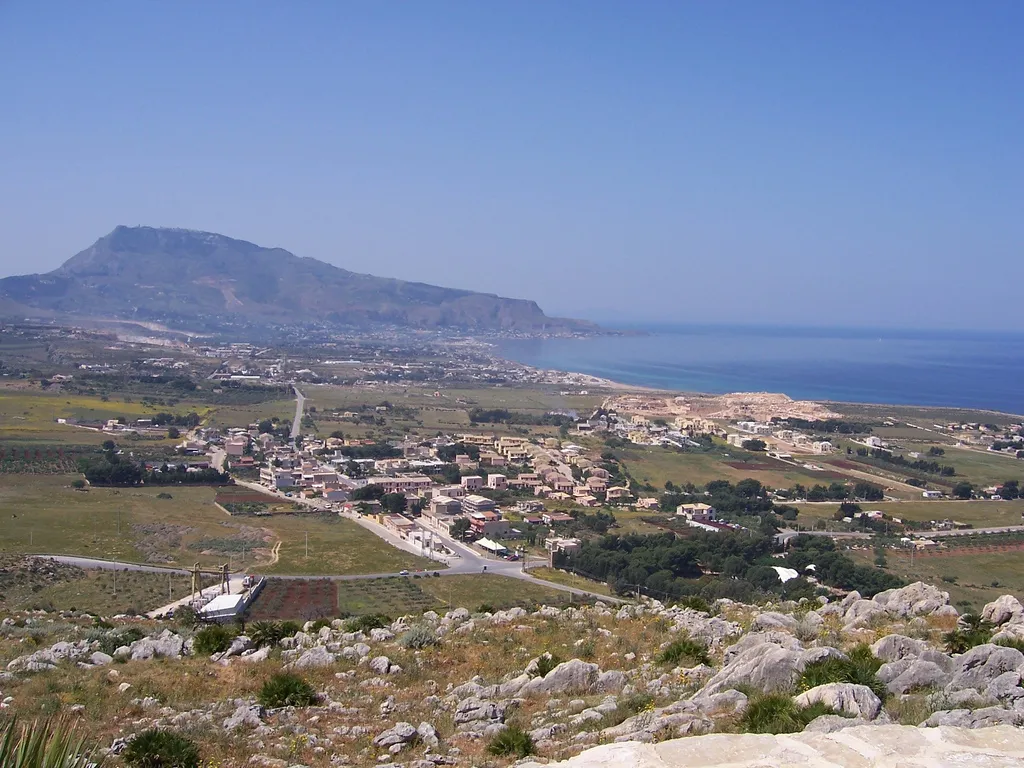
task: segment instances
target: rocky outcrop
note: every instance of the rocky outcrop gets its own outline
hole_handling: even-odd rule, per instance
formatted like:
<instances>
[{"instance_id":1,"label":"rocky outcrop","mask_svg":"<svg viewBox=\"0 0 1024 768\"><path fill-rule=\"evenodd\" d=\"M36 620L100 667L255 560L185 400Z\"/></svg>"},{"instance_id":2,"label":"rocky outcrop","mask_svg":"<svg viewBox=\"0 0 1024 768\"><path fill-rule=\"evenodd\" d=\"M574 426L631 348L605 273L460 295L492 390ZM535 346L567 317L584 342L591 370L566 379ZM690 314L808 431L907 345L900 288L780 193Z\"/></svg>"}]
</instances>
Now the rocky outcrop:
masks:
<instances>
[{"instance_id":1,"label":"rocky outcrop","mask_svg":"<svg viewBox=\"0 0 1024 768\"><path fill-rule=\"evenodd\" d=\"M1024 607L1016 597L1009 595L1004 595L985 605L980 618L994 625L999 626L1006 624L1024 624Z\"/></svg>"},{"instance_id":2,"label":"rocky outcrop","mask_svg":"<svg viewBox=\"0 0 1024 768\"><path fill-rule=\"evenodd\" d=\"M882 702L874 692L866 686L846 683L831 683L812 688L796 697L795 701L801 708L816 704L823 704L838 713L843 713L868 720L877 718L881 710Z\"/></svg>"},{"instance_id":3,"label":"rocky outcrop","mask_svg":"<svg viewBox=\"0 0 1024 768\"><path fill-rule=\"evenodd\" d=\"M1005 725L978 731L955 727L940 728L933 731L900 725L861 726L843 728L839 733L808 732L790 735L714 734L662 742L657 744L627 743L608 744L590 749L564 762L548 764L548 768L695 768L720 768L785 766L796 768L835 768L839 766L857 766L861 768L961 768L966 765L988 768L1024 764L1024 732ZM541 763L519 763L519 768L541 768Z\"/></svg>"}]
</instances>

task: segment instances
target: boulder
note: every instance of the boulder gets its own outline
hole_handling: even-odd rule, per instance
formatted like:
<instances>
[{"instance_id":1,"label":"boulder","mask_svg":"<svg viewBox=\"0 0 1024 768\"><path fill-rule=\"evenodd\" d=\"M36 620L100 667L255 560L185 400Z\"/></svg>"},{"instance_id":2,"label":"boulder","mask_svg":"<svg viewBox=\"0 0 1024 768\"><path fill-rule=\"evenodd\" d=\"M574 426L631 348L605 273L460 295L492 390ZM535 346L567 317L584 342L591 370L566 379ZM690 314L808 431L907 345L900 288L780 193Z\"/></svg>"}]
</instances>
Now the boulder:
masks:
<instances>
[{"instance_id":1,"label":"boulder","mask_svg":"<svg viewBox=\"0 0 1024 768\"><path fill-rule=\"evenodd\" d=\"M303 652L301 656L295 661L287 665L285 668L297 670L327 667L335 663L336 657L321 646L315 646Z\"/></svg>"},{"instance_id":2,"label":"boulder","mask_svg":"<svg viewBox=\"0 0 1024 768\"><path fill-rule=\"evenodd\" d=\"M796 631L798 623L792 616L776 612L769 611L759 614L754 620L751 626L751 631L781 630L792 633Z\"/></svg>"},{"instance_id":3,"label":"boulder","mask_svg":"<svg viewBox=\"0 0 1024 768\"><path fill-rule=\"evenodd\" d=\"M165 629L159 636L143 638L131 644L128 655L131 660L145 660L158 657L167 658L176 658L181 657L184 646L183 638L171 631Z\"/></svg>"},{"instance_id":4,"label":"boulder","mask_svg":"<svg viewBox=\"0 0 1024 768\"><path fill-rule=\"evenodd\" d=\"M373 740L373 745L379 747L390 747L394 745L407 744L415 740L418 736L417 728L406 722L399 722L391 728L377 735Z\"/></svg>"},{"instance_id":5,"label":"boulder","mask_svg":"<svg viewBox=\"0 0 1024 768\"><path fill-rule=\"evenodd\" d=\"M419 741L428 747L437 747L439 744L439 738L435 727L431 724L425 721L420 723L416 730Z\"/></svg>"},{"instance_id":6,"label":"boulder","mask_svg":"<svg viewBox=\"0 0 1024 768\"><path fill-rule=\"evenodd\" d=\"M874 720L881 710L882 703L878 696L866 686L847 683L830 683L812 688L796 697L795 701L801 708L818 703L823 704L833 710L868 720Z\"/></svg>"},{"instance_id":7,"label":"boulder","mask_svg":"<svg viewBox=\"0 0 1024 768\"><path fill-rule=\"evenodd\" d=\"M847 728L865 725L871 725L871 721L866 720L858 717L847 717L840 715L823 715L814 719L804 728L803 732L808 733L833 733Z\"/></svg>"},{"instance_id":8,"label":"boulder","mask_svg":"<svg viewBox=\"0 0 1024 768\"><path fill-rule=\"evenodd\" d=\"M543 677L535 678L520 689L520 695L524 697L540 695L548 695L568 693L588 693L594 690L600 675L599 665L582 661L577 658L560 664L550 671Z\"/></svg>"},{"instance_id":9,"label":"boulder","mask_svg":"<svg viewBox=\"0 0 1024 768\"><path fill-rule=\"evenodd\" d=\"M871 651L878 658L887 662L891 662L906 658L918 656L929 647L925 642L898 634L891 634L883 637L871 645Z\"/></svg>"},{"instance_id":10,"label":"boulder","mask_svg":"<svg viewBox=\"0 0 1024 768\"><path fill-rule=\"evenodd\" d=\"M890 615L909 618L917 615L933 613L939 609L949 605L949 594L922 582L916 582L903 588L883 591L874 596L874 602L883 607Z\"/></svg>"},{"instance_id":11,"label":"boulder","mask_svg":"<svg viewBox=\"0 0 1024 768\"><path fill-rule=\"evenodd\" d=\"M997 707L988 707L974 710L966 709L947 710L934 712L921 726L926 727L952 726L971 729L980 728L986 728L999 725L1006 725L1018 727L1024 724L1024 713Z\"/></svg>"},{"instance_id":12,"label":"boulder","mask_svg":"<svg viewBox=\"0 0 1024 768\"><path fill-rule=\"evenodd\" d=\"M624 672L616 670L611 670L600 673L594 687L595 692L604 693L620 693L628 681L628 677Z\"/></svg>"},{"instance_id":13,"label":"boulder","mask_svg":"<svg viewBox=\"0 0 1024 768\"><path fill-rule=\"evenodd\" d=\"M942 687L948 684L951 676L944 669L932 662L919 659L906 659L884 665L878 670L878 677L885 683L891 694L903 694L920 689L938 687Z\"/></svg>"},{"instance_id":14,"label":"boulder","mask_svg":"<svg viewBox=\"0 0 1024 768\"><path fill-rule=\"evenodd\" d=\"M865 626L878 616L888 616L885 607L874 601L861 599L855 601L847 608L843 618L844 628L848 629L861 627Z\"/></svg>"},{"instance_id":15,"label":"boulder","mask_svg":"<svg viewBox=\"0 0 1024 768\"><path fill-rule=\"evenodd\" d=\"M98 666L105 666L113 662L113 657L100 651L98 651L91 654L89 658L89 663Z\"/></svg>"},{"instance_id":16,"label":"boulder","mask_svg":"<svg viewBox=\"0 0 1024 768\"><path fill-rule=\"evenodd\" d=\"M694 698L701 699L745 684L766 692L786 691L792 687L803 668L801 661L801 652L784 648L770 643L766 643L750 648L724 667L714 676L708 682Z\"/></svg>"},{"instance_id":17,"label":"boulder","mask_svg":"<svg viewBox=\"0 0 1024 768\"><path fill-rule=\"evenodd\" d=\"M385 656L378 656L370 660L369 665L370 669L380 675L387 674L391 666L391 663L389 658Z\"/></svg>"},{"instance_id":18,"label":"boulder","mask_svg":"<svg viewBox=\"0 0 1024 768\"><path fill-rule=\"evenodd\" d=\"M737 642L726 649L724 655L724 660L727 665L752 648L767 644L775 645L787 649L801 651L803 647L799 640L788 632L776 631L768 631L766 632L753 632L743 635Z\"/></svg>"},{"instance_id":19,"label":"boulder","mask_svg":"<svg viewBox=\"0 0 1024 768\"><path fill-rule=\"evenodd\" d=\"M1005 672L1016 670L1024 663L1024 654L1013 648L987 644L974 647L957 658L952 677L946 688L952 691L971 689L983 692L994 679Z\"/></svg>"},{"instance_id":20,"label":"boulder","mask_svg":"<svg viewBox=\"0 0 1024 768\"><path fill-rule=\"evenodd\" d=\"M237 707L234 713L223 721L223 729L230 731L245 727L259 727L263 722L264 712L263 707L253 704L242 704Z\"/></svg>"},{"instance_id":21,"label":"boulder","mask_svg":"<svg viewBox=\"0 0 1024 768\"><path fill-rule=\"evenodd\" d=\"M508 704L501 702L486 701L474 696L472 696L457 703L454 719L456 724L470 723L479 721L503 723Z\"/></svg>"},{"instance_id":22,"label":"boulder","mask_svg":"<svg viewBox=\"0 0 1024 768\"><path fill-rule=\"evenodd\" d=\"M1024 624L1024 607L1017 598L1011 595L1004 595L985 605L982 611L981 618L997 626L1009 623L1014 624Z\"/></svg>"},{"instance_id":23,"label":"boulder","mask_svg":"<svg viewBox=\"0 0 1024 768\"><path fill-rule=\"evenodd\" d=\"M243 661L255 663L264 661L269 657L271 649L270 646L265 646L257 650L252 650L244 652L239 658Z\"/></svg>"}]
</instances>

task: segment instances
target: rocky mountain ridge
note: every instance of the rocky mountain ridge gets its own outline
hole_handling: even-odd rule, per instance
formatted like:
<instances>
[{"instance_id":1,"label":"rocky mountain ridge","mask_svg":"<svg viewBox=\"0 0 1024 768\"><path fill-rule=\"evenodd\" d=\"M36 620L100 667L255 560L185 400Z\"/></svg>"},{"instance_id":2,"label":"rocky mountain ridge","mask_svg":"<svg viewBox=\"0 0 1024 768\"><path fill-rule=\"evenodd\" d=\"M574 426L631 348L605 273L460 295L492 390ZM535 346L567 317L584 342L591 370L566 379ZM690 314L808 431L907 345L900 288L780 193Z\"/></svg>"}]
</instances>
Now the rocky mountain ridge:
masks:
<instances>
[{"instance_id":1,"label":"rocky mountain ridge","mask_svg":"<svg viewBox=\"0 0 1024 768\"><path fill-rule=\"evenodd\" d=\"M181 229L119 226L52 272L0 279L0 310L7 315L43 314L59 318L111 318L159 323L191 329L212 325L291 326L309 324L343 327L401 326L427 329L454 328L465 330L552 334L596 331L597 327L588 322L548 317L535 302L374 276L346 270L311 258L301 258L281 248L266 248L219 234Z\"/></svg>"},{"instance_id":2,"label":"rocky mountain ridge","mask_svg":"<svg viewBox=\"0 0 1024 768\"><path fill-rule=\"evenodd\" d=\"M254 640L263 629L253 626L211 657L197 652L200 633L121 618L124 626L146 626L151 633L114 648L124 629L86 630L73 616L32 615L0 625L0 646L10 659L0 681L6 708L29 711L56 684L53 675L78 675L74 690L95 691L88 710L71 705L117 752L132 733L153 726L201 736L206 747L245 757L225 764L277 767L371 764L420 768L437 765L478 765L501 734L521 734L544 759L567 759L596 744L648 743L708 734L805 732L799 743L830 744L824 735L853 728L857 739L872 743L871 728L888 744L947 741L965 754L976 747L981 757L993 742L931 729L1024 726L1024 652L1024 605L1009 595L986 605L982 618L995 633L962 652L951 652L944 644L977 619L960 616L941 590L919 583L864 599L854 592L840 600L751 606L720 599L710 613L651 601L638 604L473 613L461 607L442 615L430 612L355 631L346 621L313 622L275 642ZM308 678L316 690L317 702L309 706L266 706L256 694L258 680L281 670ZM56 634L65 638L42 649L11 656L27 637L51 638ZM769 751L794 747L781 736L761 745ZM570 767L611 764L599 756L595 762L571 762ZM892 736L898 723L909 736Z\"/></svg>"}]
</instances>

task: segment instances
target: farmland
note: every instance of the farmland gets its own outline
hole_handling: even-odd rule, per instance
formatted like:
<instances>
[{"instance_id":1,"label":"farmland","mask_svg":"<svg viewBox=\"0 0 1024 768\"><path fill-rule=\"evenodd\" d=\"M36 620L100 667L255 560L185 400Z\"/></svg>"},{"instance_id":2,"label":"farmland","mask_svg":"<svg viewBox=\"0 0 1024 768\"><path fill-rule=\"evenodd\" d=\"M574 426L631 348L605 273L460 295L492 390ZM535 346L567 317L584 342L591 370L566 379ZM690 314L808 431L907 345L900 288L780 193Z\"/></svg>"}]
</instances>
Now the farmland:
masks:
<instances>
[{"instance_id":1,"label":"farmland","mask_svg":"<svg viewBox=\"0 0 1024 768\"><path fill-rule=\"evenodd\" d=\"M1020 525L1024 511L1024 501L937 501L877 502L865 503L861 505L865 510L880 510L896 518L921 522L949 519L976 527L990 527ZM798 520L801 526L807 528L826 520L833 520L839 504L829 503L797 504L800 511Z\"/></svg>"},{"instance_id":2,"label":"farmland","mask_svg":"<svg viewBox=\"0 0 1024 768\"><path fill-rule=\"evenodd\" d=\"M393 548L359 526L338 516L289 513L257 518L229 516L212 504L218 490L212 487L190 486L73 489L70 484L76 475L0 475L0 553L74 554L133 562L144 562L189 567L196 562L211 568L226 562L258 571L319 575L388 572L432 566L432 562Z\"/></svg>"},{"instance_id":3,"label":"farmland","mask_svg":"<svg viewBox=\"0 0 1024 768\"><path fill-rule=\"evenodd\" d=\"M561 605L570 602L569 594L563 591L507 577L480 574L438 577L424 576L342 580L320 579L269 579L263 591L249 611L249 620L310 619L379 613L392 617L422 613L428 610L444 611L450 607L485 608L496 610L517 606L528 607L541 604Z\"/></svg>"}]
</instances>

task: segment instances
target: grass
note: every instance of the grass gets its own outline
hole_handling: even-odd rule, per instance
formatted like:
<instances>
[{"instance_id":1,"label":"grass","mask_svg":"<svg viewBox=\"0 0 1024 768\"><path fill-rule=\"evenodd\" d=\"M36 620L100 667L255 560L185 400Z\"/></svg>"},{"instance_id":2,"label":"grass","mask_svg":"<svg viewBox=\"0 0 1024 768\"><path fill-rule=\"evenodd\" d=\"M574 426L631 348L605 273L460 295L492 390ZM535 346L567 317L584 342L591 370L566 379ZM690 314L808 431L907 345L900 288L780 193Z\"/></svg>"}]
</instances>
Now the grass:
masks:
<instances>
[{"instance_id":1,"label":"grass","mask_svg":"<svg viewBox=\"0 0 1024 768\"><path fill-rule=\"evenodd\" d=\"M833 709L817 703L801 709L788 694L763 694L751 700L740 721L740 729L750 733L765 734L793 733L802 731L806 725L819 716L837 714Z\"/></svg>"},{"instance_id":2,"label":"grass","mask_svg":"<svg viewBox=\"0 0 1024 768\"><path fill-rule=\"evenodd\" d=\"M266 680L260 690L258 698L261 705L268 708L275 708L289 706L310 706L316 703L319 698L315 690L305 679L293 673L283 672L278 672Z\"/></svg>"},{"instance_id":3,"label":"grass","mask_svg":"<svg viewBox=\"0 0 1024 768\"><path fill-rule=\"evenodd\" d=\"M613 591L606 583L584 578L573 573L547 567L529 568L529 574L537 578L557 584L608 596L614 596Z\"/></svg>"},{"instance_id":4,"label":"grass","mask_svg":"<svg viewBox=\"0 0 1024 768\"><path fill-rule=\"evenodd\" d=\"M211 487L95 488L78 492L69 485L76 475L20 475L0 475L0 553L71 554L132 562L148 562L188 568L197 561L204 567L217 567L225 562L254 572L320 575L337 575L382 572L437 567L432 561L398 550L356 524L335 515L279 514L267 518L230 517L213 505L216 489ZM279 562L261 567L270 560L272 547L280 541ZM250 541L244 559L239 548L243 539ZM254 554L251 534L263 541ZM222 550L201 548L216 542ZM160 493L170 493L171 499L156 498ZM310 544L306 554L306 534ZM237 539L236 545L224 548Z\"/></svg>"},{"instance_id":5,"label":"grass","mask_svg":"<svg viewBox=\"0 0 1024 768\"><path fill-rule=\"evenodd\" d=\"M707 647L703 644L688 638L679 638L668 645L657 657L657 661L664 664L679 665L684 662L689 666L695 666L700 664L711 665L711 660L707 652Z\"/></svg>"},{"instance_id":6,"label":"grass","mask_svg":"<svg viewBox=\"0 0 1024 768\"><path fill-rule=\"evenodd\" d=\"M490 574L460 575L418 580L418 584L423 591L435 597L444 606L465 607L473 610L484 604L490 605L497 610L517 606L528 606L537 604L564 605L570 601L569 593L518 579Z\"/></svg>"},{"instance_id":7,"label":"grass","mask_svg":"<svg viewBox=\"0 0 1024 768\"><path fill-rule=\"evenodd\" d=\"M40 721L19 725L13 717L0 725L0 764L6 768L84 768L88 766L99 766L102 761L95 748L88 746L86 739L77 726L67 721Z\"/></svg>"},{"instance_id":8,"label":"grass","mask_svg":"<svg viewBox=\"0 0 1024 768\"><path fill-rule=\"evenodd\" d=\"M834 683L847 683L863 685L871 689L883 701L888 693L886 687L877 677L876 673L882 662L874 657L866 646L859 646L848 654L846 659L830 657L807 665L801 675L797 686L804 691L822 685Z\"/></svg>"}]
</instances>

